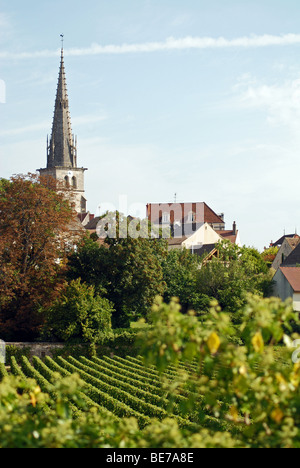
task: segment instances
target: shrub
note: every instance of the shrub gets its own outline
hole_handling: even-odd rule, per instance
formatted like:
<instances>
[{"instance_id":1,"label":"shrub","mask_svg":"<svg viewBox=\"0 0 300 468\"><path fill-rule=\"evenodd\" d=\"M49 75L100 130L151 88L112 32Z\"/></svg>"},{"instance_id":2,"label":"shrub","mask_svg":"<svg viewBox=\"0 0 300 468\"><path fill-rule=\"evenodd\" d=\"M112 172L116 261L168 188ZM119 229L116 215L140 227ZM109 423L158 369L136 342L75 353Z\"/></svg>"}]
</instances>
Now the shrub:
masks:
<instances>
[{"instance_id":1,"label":"shrub","mask_svg":"<svg viewBox=\"0 0 300 468\"><path fill-rule=\"evenodd\" d=\"M65 290L61 297L45 312L47 317L43 335L67 342L83 342L95 344L100 340L103 334L111 330L111 316L113 312L113 308L111 304L108 300L97 295L93 286L89 286L78 279L73 281L66 285Z\"/></svg>"}]
</instances>

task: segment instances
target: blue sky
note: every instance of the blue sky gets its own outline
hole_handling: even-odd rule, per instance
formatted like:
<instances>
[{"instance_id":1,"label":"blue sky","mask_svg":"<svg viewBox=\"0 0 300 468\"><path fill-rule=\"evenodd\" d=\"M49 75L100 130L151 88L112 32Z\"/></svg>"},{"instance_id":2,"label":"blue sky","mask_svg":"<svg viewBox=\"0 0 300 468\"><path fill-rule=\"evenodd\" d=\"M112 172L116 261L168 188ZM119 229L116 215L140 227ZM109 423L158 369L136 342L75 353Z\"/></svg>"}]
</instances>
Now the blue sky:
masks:
<instances>
[{"instance_id":1,"label":"blue sky","mask_svg":"<svg viewBox=\"0 0 300 468\"><path fill-rule=\"evenodd\" d=\"M286 233L300 232L299 180L300 150L300 2L295 0L209 0L132 0L40 1L0 0L0 176L9 178L12 174L32 172L46 165L46 138L51 128L59 64L60 33L64 33L65 62L73 132L78 138L78 164L88 168L86 175L86 192L89 210L96 215L108 203L120 209L120 197L127 197L127 210L132 214L141 214L135 209L149 202L173 202L175 192L179 201L204 201L218 213L224 212L227 229L236 220L243 243L262 249Z\"/></svg>"}]
</instances>

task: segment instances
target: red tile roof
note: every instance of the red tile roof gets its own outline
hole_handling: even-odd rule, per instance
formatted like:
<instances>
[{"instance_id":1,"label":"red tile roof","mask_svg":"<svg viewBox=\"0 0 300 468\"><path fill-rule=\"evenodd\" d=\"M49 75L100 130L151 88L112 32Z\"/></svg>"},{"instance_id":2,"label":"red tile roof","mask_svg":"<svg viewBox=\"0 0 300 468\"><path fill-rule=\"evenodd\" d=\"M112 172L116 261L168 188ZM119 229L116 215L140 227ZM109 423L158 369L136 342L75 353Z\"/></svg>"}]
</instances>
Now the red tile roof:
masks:
<instances>
[{"instance_id":1,"label":"red tile roof","mask_svg":"<svg viewBox=\"0 0 300 468\"><path fill-rule=\"evenodd\" d=\"M280 267L280 269L283 274L286 278L295 292L300 292L300 267Z\"/></svg>"},{"instance_id":2,"label":"red tile roof","mask_svg":"<svg viewBox=\"0 0 300 468\"><path fill-rule=\"evenodd\" d=\"M236 242L238 231L234 232L233 230L215 230L215 232L223 238L223 239L231 241L233 244L236 243Z\"/></svg>"},{"instance_id":3,"label":"red tile roof","mask_svg":"<svg viewBox=\"0 0 300 468\"><path fill-rule=\"evenodd\" d=\"M195 215L194 223L199 223L218 224L225 225L224 220L218 215L204 202L189 202L179 203L176 202L172 203L147 203L147 218L155 224L161 224L163 212L170 213L170 223L173 224L177 219L182 223L187 223L188 212L193 212Z\"/></svg>"}]
</instances>

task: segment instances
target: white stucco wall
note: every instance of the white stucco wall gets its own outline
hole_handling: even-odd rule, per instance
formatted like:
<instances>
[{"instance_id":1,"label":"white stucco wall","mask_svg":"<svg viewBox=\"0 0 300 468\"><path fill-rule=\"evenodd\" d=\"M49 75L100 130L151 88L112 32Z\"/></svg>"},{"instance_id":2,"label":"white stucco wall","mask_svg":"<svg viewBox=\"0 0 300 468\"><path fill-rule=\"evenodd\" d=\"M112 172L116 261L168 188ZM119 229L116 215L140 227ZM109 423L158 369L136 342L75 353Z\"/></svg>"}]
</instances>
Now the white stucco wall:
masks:
<instances>
[{"instance_id":1,"label":"white stucco wall","mask_svg":"<svg viewBox=\"0 0 300 468\"><path fill-rule=\"evenodd\" d=\"M223 239L213 230L209 224L206 223L200 227L195 233L190 236L182 243L182 247L185 248L184 247L188 249L192 247L192 246L201 245L215 244Z\"/></svg>"},{"instance_id":2,"label":"white stucco wall","mask_svg":"<svg viewBox=\"0 0 300 468\"><path fill-rule=\"evenodd\" d=\"M236 243L235 241L236 245L239 245L237 246L242 247L241 238L240 240L240 235L239 231L237 232Z\"/></svg>"},{"instance_id":3,"label":"white stucco wall","mask_svg":"<svg viewBox=\"0 0 300 468\"><path fill-rule=\"evenodd\" d=\"M295 311L300 312L300 293L294 293L293 296L293 306Z\"/></svg>"}]
</instances>

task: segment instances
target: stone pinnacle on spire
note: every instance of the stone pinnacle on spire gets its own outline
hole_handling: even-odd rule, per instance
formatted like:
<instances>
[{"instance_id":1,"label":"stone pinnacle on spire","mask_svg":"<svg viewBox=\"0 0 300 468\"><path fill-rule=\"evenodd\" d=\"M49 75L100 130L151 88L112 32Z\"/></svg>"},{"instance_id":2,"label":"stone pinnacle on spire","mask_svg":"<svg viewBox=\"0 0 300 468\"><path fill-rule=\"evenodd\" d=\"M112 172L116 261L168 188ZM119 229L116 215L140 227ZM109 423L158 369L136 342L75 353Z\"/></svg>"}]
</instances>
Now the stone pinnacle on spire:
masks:
<instances>
[{"instance_id":1,"label":"stone pinnacle on spire","mask_svg":"<svg viewBox=\"0 0 300 468\"><path fill-rule=\"evenodd\" d=\"M67 90L63 49L63 35L61 35L62 39L61 57L59 73L56 96L52 128L52 132L49 143L47 146L47 167L64 167L75 168L77 167L76 156L77 151L76 147L75 140L72 134L70 113L69 112L69 104Z\"/></svg>"}]
</instances>

